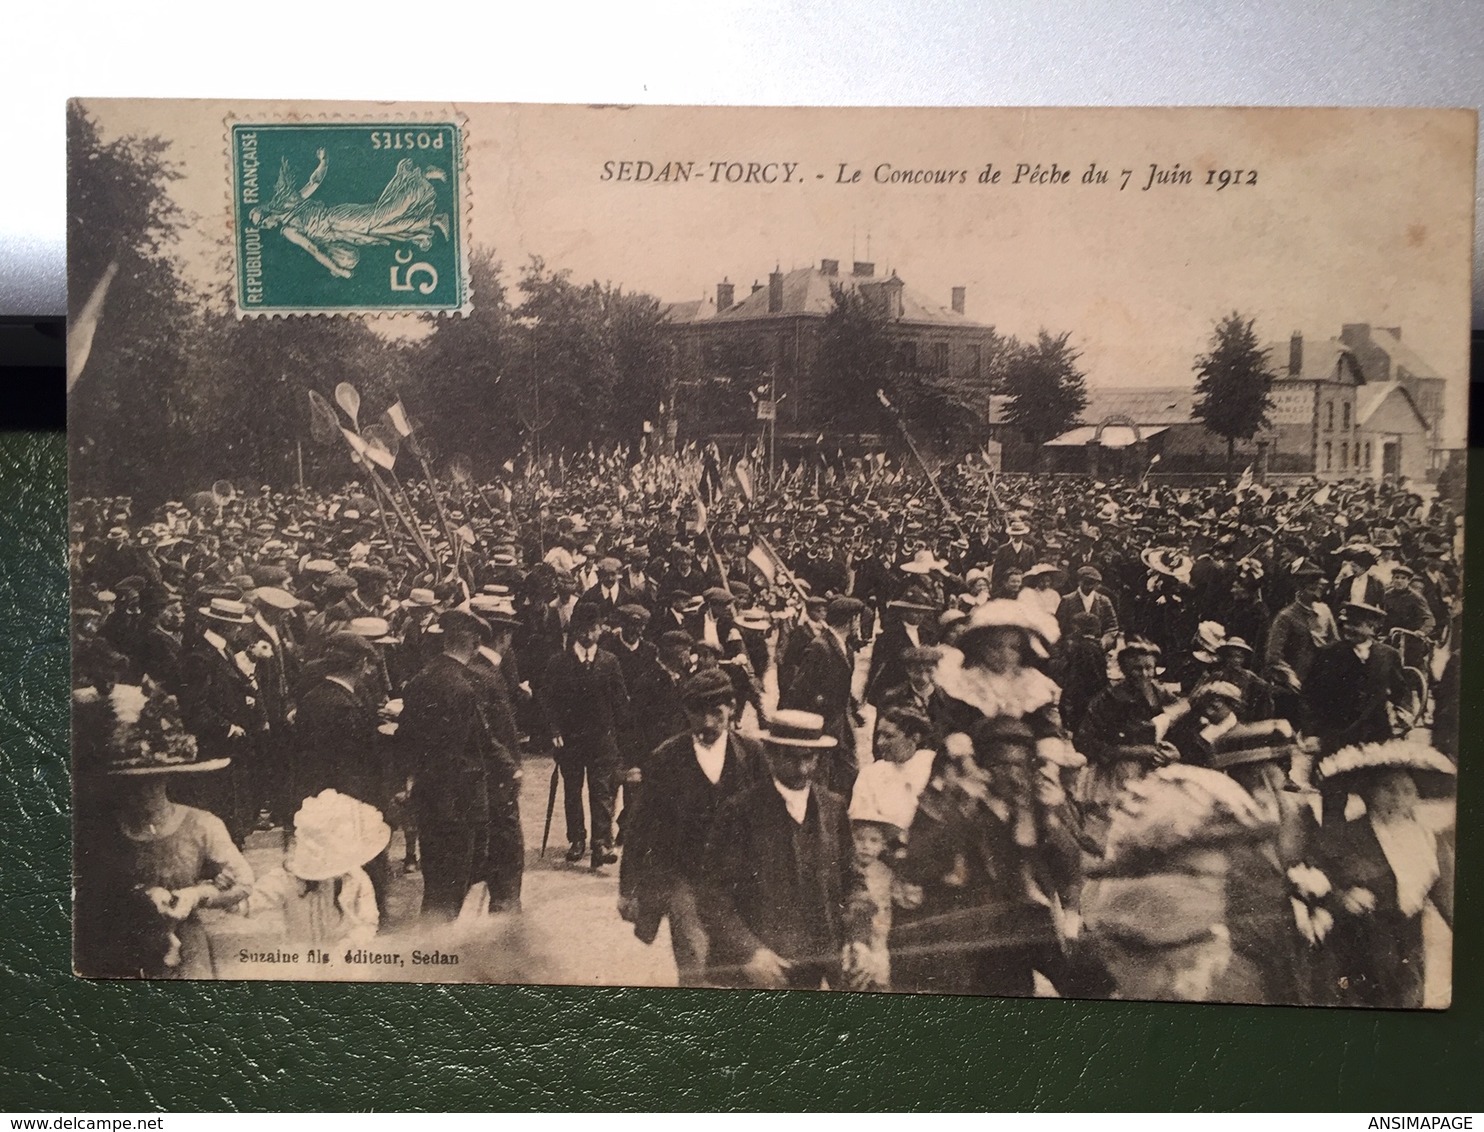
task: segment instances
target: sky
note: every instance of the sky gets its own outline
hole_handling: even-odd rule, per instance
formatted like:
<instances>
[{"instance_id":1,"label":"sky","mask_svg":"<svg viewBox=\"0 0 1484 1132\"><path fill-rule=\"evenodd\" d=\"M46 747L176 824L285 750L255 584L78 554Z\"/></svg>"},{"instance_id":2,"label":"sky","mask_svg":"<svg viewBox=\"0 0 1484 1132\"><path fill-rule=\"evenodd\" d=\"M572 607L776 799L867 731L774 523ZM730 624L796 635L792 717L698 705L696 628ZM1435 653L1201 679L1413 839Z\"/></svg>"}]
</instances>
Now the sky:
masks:
<instances>
[{"instance_id":1,"label":"sky","mask_svg":"<svg viewBox=\"0 0 1484 1132\"><path fill-rule=\"evenodd\" d=\"M1476 120L1469 113L1395 110L914 110L418 105L395 108L408 118L463 118L469 145L465 213L474 243L495 248L511 280L532 253L581 280L598 279L672 300L708 297L725 276L743 293L772 269L865 258L946 306L952 286L966 286L968 315L1019 337L1069 329L1091 385L1188 385L1216 321L1234 310L1254 319L1263 340L1336 337L1346 321L1402 328L1404 340L1449 380L1447 439L1461 440L1466 414ZM178 250L187 276L203 290L215 285L232 232L226 119L273 121L304 112L351 119L394 112L386 105L89 101L105 135L163 136L182 174L170 190L193 221ZM691 163L689 181L622 180L622 162L648 162L656 174L669 162ZM327 203L368 198L364 186L337 185L331 168L319 193ZM890 182L904 172L963 171L950 185ZM1151 168L1191 175L1146 188ZM1014 182L1019 165L1056 175ZM1082 181L1092 163L1109 175L1104 183ZM746 182L752 164L774 183ZM1243 172L1219 189L1221 170ZM980 183L987 164L1000 180Z\"/></svg>"}]
</instances>

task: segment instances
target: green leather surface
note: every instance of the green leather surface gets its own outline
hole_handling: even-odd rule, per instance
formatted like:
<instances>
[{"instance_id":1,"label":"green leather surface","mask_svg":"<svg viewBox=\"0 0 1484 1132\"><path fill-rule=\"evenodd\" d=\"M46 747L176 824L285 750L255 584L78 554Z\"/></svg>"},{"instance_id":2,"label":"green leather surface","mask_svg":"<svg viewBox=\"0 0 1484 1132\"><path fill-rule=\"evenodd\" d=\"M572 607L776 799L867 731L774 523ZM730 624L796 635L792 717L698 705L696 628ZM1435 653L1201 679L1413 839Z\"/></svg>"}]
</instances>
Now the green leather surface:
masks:
<instances>
[{"instance_id":1,"label":"green leather surface","mask_svg":"<svg viewBox=\"0 0 1484 1132\"><path fill-rule=\"evenodd\" d=\"M1484 980L1480 974L1482 782L1468 765L1461 778L1455 1006L1445 1014L1362 1013L1315 1010L802 994L479 987L99 984L70 975L67 904L69 843L66 737L65 440L60 434L0 434L0 830L0 965L0 1111L586 1108L1445 1109L1479 1108L1484 1095ZM1481 664L1465 665L1465 735L1476 735L1481 722ZM1471 593L1467 639L1484 641L1484 603ZM1471 529L1484 530L1484 486L1475 474Z\"/></svg>"}]
</instances>

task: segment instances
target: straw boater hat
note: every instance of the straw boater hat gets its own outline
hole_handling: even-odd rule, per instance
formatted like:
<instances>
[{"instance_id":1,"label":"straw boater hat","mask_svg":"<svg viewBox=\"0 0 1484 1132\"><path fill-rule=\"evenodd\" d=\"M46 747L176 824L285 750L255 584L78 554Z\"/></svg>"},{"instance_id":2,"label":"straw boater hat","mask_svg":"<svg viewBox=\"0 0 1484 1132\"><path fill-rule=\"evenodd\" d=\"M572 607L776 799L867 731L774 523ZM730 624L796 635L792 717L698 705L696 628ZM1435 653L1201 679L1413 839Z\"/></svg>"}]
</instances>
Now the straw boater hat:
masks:
<instances>
[{"instance_id":1,"label":"straw boater hat","mask_svg":"<svg viewBox=\"0 0 1484 1132\"><path fill-rule=\"evenodd\" d=\"M1050 563L1041 562L1034 565L1023 573L1023 578L1028 581L1033 578L1048 574L1053 575L1064 573L1060 568Z\"/></svg>"},{"instance_id":2,"label":"straw boater hat","mask_svg":"<svg viewBox=\"0 0 1484 1132\"><path fill-rule=\"evenodd\" d=\"M820 714L797 710L778 710L768 717L767 726L758 737L769 745L823 749L837 746L838 741L834 736L824 735L824 718Z\"/></svg>"},{"instance_id":3,"label":"straw boater hat","mask_svg":"<svg viewBox=\"0 0 1484 1132\"><path fill-rule=\"evenodd\" d=\"M1012 538L1022 538L1030 534L1030 528L1028 524L1020 519L1015 519L1008 523L1005 530L1006 535Z\"/></svg>"},{"instance_id":4,"label":"straw boater hat","mask_svg":"<svg viewBox=\"0 0 1484 1132\"><path fill-rule=\"evenodd\" d=\"M911 586L898 598L887 602L889 608L907 611L930 613L937 612L938 607L923 590Z\"/></svg>"},{"instance_id":5,"label":"straw boater hat","mask_svg":"<svg viewBox=\"0 0 1484 1132\"><path fill-rule=\"evenodd\" d=\"M291 610L298 607L301 603L298 599L284 589L274 586L262 586L251 592L251 598L259 604L282 610Z\"/></svg>"},{"instance_id":6,"label":"straw boater hat","mask_svg":"<svg viewBox=\"0 0 1484 1132\"><path fill-rule=\"evenodd\" d=\"M407 608L420 607L432 607L438 603L437 597L432 589L424 588L413 588L410 592L408 597L401 602L402 606Z\"/></svg>"},{"instance_id":7,"label":"straw boater hat","mask_svg":"<svg viewBox=\"0 0 1484 1132\"><path fill-rule=\"evenodd\" d=\"M1347 620L1362 618L1374 620L1380 622L1385 620L1386 614L1384 610L1376 606L1362 602L1345 602L1341 608L1341 617Z\"/></svg>"},{"instance_id":8,"label":"straw boater hat","mask_svg":"<svg viewBox=\"0 0 1484 1132\"><path fill-rule=\"evenodd\" d=\"M739 628L756 631L766 631L772 628L772 618L765 610L750 608L738 612L735 618L735 623Z\"/></svg>"},{"instance_id":9,"label":"straw boater hat","mask_svg":"<svg viewBox=\"0 0 1484 1132\"><path fill-rule=\"evenodd\" d=\"M928 548L923 548L914 552L912 559L901 566L901 570L908 573L925 575L937 571L945 570L949 564L944 560L939 560Z\"/></svg>"},{"instance_id":10,"label":"straw boater hat","mask_svg":"<svg viewBox=\"0 0 1484 1132\"><path fill-rule=\"evenodd\" d=\"M385 849L390 840L391 832L380 811L373 807L330 788L305 800L294 817L294 842L285 859L284 868L290 874L304 881L320 881L340 876L369 862Z\"/></svg>"},{"instance_id":11,"label":"straw boater hat","mask_svg":"<svg viewBox=\"0 0 1484 1132\"><path fill-rule=\"evenodd\" d=\"M198 611L202 616L221 623L242 624L250 624L253 620L245 603L241 601L217 597L213 597L208 605L201 607Z\"/></svg>"}]
</instances>

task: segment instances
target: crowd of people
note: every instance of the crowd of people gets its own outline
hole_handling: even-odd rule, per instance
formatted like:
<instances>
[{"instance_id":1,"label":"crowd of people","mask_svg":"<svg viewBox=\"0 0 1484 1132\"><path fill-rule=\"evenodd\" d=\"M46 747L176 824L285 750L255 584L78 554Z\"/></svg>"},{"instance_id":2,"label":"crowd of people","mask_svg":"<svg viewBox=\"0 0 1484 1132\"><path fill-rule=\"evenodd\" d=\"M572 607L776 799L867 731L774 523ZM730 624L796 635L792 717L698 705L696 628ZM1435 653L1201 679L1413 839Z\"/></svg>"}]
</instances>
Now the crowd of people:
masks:
<instances>
[{"instance_id":1,"label":"crowd of people","mask_svg":"<svg viewBox=\"0 0 1484 1132\"><path fill-rule=\"evenodd\" d=\"M213 968L198 909L280 910L290 942L334 945L375 939L396 869L420 872L425 923L519 912L528 857L518 804L527 760L553 758L569 867L617 872L617 912L646 943L667 929L681 984L1412 1006L1424 1001L1424 912L1451 922L1451 825L1445 818L1457 756L1460 517L1400 482L1202 484L994 475L969 460L927 479L864 457L806 476L700 485L619 473L594 453L505 483L420 485L395 498L363 482L338 490L217 488L138 510L128 498L74 499L71 526L78 968L89 974L209 976ZM290 834L281 868L256 878L242 851L254 830Z\"/></svg>"}]
</instances>

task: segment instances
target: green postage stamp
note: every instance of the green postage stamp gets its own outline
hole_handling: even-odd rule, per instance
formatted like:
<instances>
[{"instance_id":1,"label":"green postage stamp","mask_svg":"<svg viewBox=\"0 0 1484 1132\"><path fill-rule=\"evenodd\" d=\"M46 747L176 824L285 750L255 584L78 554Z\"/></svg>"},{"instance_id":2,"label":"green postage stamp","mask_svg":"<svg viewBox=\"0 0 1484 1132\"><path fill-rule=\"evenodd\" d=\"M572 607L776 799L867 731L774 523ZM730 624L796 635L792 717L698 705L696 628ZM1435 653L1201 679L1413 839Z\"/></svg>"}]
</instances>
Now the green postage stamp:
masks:
<instances>
[{"instance_id":1,"label":"green postage stamp","mask_svg":"<svg viewBox=\"0 0 1484 1132\"><path fill-rule=\"evenodd\" d=\"M352 314L390 312L458 312L468 307L463 136L460 122L447 121L323 122L257 123L234 121L230 125L234 211L235 299L238 314Z\"/></svg>"}]
</instances>

